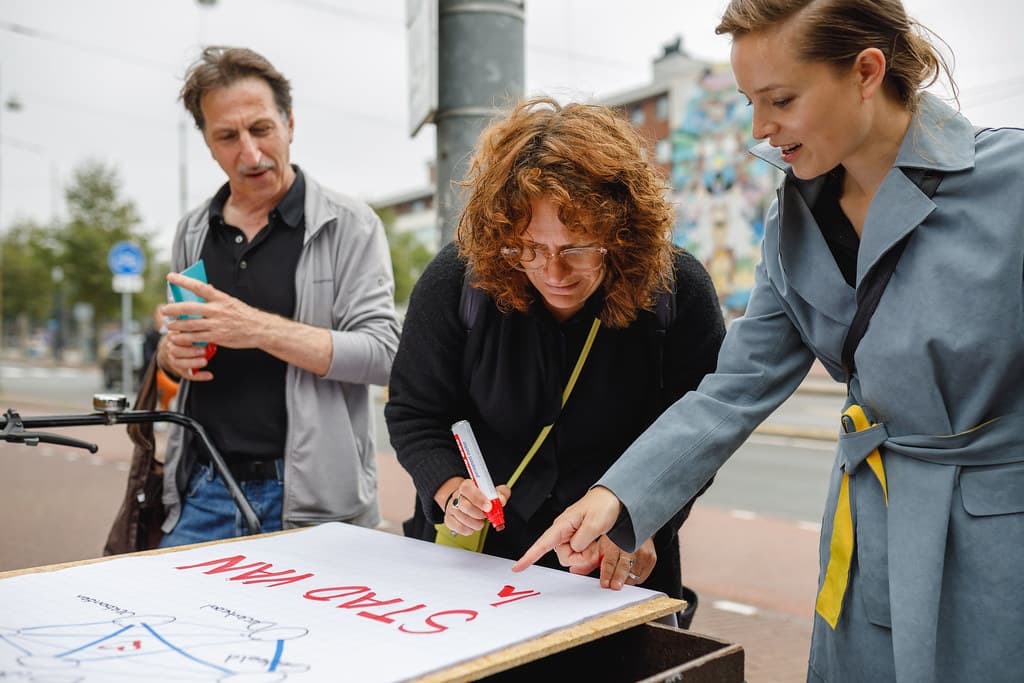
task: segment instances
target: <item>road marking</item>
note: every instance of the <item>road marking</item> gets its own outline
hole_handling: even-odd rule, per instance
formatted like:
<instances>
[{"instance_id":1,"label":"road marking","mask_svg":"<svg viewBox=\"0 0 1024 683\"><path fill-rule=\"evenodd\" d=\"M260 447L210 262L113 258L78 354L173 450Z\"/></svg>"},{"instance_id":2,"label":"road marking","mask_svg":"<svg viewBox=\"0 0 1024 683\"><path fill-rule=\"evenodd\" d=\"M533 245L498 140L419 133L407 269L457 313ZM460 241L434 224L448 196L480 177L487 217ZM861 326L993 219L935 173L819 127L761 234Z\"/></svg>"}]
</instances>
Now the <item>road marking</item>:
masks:
<instances>
[{"instance_id":1,"label":"road marking","mask_svg":"<svg viewBox=\"0 0 1024 683\"><path fill-rule=\"evenodd\" d=\"M758 608L753 606L726 600L717 600L712 602L712 607L719 610L739 614L745 616L754 616L759 612Z\"/></svg>"},{"instance_id":2,"label":"road marking","mask_svg":"<svg viewBox=\"0 0 1024 683\"><path fill-rule=\"evenodd\" d=\"M738 509L731 509L728 514L733 518L748 521L756 521L762 517L756 513L751 511ZM805 521L796 521L795 523L798 529L806 531L811 531L815 533L820 533L821 529L821 523Z\"/></svg>"},{"instance_id":3,"label":"road marking","mask_svg":"<svg viewBox=\"0 0 1024 683\"><path fill-rule=\"evenodd\" d=\"M44 378L85 378L93 375L95 370L88 368L78 368L62 366L57 367L49 366L28 366L2 365L0 369L0 376L7 379Z\"/></svg>"},{"instance_id":4,"label":"road marking","mask_svg":"<svg viewBox=\"0 0 1024 683\"><path fill-rule=\"evenodd\" d=\"M822 451L830 453L834 452L836 440L835 435L828 439L817 439L786 436L777 434L755 433L748 438L747 443L752 443L766 445L784 446L809 450Z\"/></svg>"}]
</instances>

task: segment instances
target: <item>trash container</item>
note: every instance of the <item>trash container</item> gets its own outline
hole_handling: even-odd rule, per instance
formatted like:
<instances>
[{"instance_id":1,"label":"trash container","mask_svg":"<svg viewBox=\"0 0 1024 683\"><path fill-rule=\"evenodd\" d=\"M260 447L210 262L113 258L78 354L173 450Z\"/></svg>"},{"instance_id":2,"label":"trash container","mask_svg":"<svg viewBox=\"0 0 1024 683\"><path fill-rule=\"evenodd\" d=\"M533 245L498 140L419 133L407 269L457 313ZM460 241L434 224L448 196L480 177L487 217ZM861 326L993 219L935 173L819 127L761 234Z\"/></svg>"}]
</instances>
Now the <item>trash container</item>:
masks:
<instances>
[{"instance_id":1,"label":"trash container","mask_svg":"<svg viewBox=\"0 0 1024 683\"><path fill-rule=\"evenodd\" d=\"M479 680L491 683L517 683L523 681L571 680L600 681L604 683L652 683L656 682L715 683L742 683L744 679L744 653L741 646L689 631L652 622L633 627L504 671Z\"/></svg>"}]
</instances>

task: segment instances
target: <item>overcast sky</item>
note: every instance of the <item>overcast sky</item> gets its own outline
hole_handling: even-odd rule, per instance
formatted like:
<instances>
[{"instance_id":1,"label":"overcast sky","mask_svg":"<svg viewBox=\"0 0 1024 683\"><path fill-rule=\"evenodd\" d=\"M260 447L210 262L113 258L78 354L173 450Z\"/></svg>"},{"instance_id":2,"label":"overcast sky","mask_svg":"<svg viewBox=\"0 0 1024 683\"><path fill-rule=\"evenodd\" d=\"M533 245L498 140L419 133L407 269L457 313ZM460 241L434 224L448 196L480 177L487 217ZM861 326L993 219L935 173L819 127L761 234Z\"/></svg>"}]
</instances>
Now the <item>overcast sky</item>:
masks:
<instances>
[{"instance_id":1,"label":"overcast sky","mask_svg":"<svg viewBox=\"0 0 1024 683\"><path fill-rule=\"evenodd\" d=\"M62 188L75 166L91 158L117 167L125 196L136 202L146 227L157 233L157 247L168 247L179 212L179 124L184 112L176 98L183 74L203 44L243 45L265 54L293 83L296 130L291 159L333 189L371 200L427 184L426 162L434 155L434 127L426 124L415 139L408 134L404 0L219 0L214 7L201 7L196 0L0 0L0 98L20 102L20 111L0 110L0 228L21 217L44 221L63 210ZM649 83L651 60L678 34L694 57L727 62L730 42L712 32L725 0L526 0L526 92L554 94L559 100L596 98ZM1023 10L1017 0L905 0L909 13L943 37L954 50L963 111L978 125L1020 125L1024 105L1024 69L1018 45ZM190 122L187 130L188 206L197 204L225 180Z\"/></svg>"}]
</instances>

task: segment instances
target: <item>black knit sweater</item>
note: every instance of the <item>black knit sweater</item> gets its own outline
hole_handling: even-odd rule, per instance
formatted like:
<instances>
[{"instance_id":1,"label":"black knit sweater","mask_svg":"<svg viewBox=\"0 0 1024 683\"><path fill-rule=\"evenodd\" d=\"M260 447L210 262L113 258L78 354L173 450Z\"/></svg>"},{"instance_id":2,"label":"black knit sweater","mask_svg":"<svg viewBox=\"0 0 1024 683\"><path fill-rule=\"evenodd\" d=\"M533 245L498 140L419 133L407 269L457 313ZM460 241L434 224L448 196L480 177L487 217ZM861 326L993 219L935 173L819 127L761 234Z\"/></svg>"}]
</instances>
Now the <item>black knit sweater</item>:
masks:
<instances>
[{"instance_id":1,"label":"black knit sweater","mask_svg":"<svg viewBox=\"0 0 1024 683\"><path fill-rule=\"evenodd\" d=\"M604 297L599 288L580 312L562 324L553 319L534 290L535 302L527 313L501 314L489 298L468 332L458 316L465 266L450 243L429 264L413 290L398 352L393 365L385 413L391 440L400 462L413 479L421 504L406 533L430 540L443 513L432 498L440 485L453 476L468 476L449 429L454 422L469 419L496 485L507 481L544 425L556 421L553 430L515 485L506 510L506 530L488 533L485 553L516 559L564 508L582 496L629 445L663 410L713 371L725 329L714 288L704 268L691 256L681 252L676 259L676 316L668 330L659 336L656 315L644 310L626 330L600 329L571 397L560 413L561 394ZM678 598L680 592L677 530L688 512L689 506L655 536L659 564L645 585ZM552 556L541 564L559 566Z\"/></svg>"}]
</instances>

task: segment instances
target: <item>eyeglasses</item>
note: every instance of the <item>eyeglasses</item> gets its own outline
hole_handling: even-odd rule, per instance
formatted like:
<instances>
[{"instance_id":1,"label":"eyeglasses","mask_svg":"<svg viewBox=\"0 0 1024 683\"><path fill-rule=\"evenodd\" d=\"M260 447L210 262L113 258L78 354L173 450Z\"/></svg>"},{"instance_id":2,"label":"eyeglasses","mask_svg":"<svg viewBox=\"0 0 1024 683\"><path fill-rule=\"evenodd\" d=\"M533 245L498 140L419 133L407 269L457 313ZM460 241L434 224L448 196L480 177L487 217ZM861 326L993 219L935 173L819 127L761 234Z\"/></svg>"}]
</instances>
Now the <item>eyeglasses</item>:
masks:
<instances>
[{"instance_id":1,"label":"eyeglasses","mask_svg":"<svg viewBox=\"0 0 1024 683\"><path fill-rule=\"evenodd\" d=\"M513 268L525 271L539 270L545 268L548 262L553 256L559 258L565 266L573 270L583 272L596 270L602 266L604 258L608 251L606 248L596 246L563 248L553 255L547 249L537 246L526 246L522 248L512 247L502 247L500 252Z\"/></svg>"}]
</instances>

